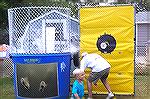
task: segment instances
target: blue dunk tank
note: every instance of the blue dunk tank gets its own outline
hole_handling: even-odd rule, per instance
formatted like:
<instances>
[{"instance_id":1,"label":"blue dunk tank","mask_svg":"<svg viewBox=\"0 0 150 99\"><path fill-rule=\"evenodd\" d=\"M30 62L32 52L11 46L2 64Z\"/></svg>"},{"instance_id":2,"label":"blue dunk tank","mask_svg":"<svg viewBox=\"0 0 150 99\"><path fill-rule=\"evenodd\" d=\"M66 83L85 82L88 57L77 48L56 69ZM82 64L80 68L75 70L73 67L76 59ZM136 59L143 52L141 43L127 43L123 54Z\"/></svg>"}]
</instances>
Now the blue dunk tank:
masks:
<instances>
[{"instance_id":1,"label":"blue dunk tank","mask_svg":"<svg viewBox=\"0 0 150 99\"><path fill-rule=\"evenodd\" d=\"M79 22L75 19L70 16L70 9L65 8L45 7L23 7L19 8L12 8L8 10L9 18L9 28L10 44L10 48L11 56L13 61L14 69L14 87L15 95L17 99L35 98L37 99L42 98L53 98L66 99L70 94L70 74L71 69L75 67L72 59L74 52L78 51L79 47ZM29 11L29 13L25 13Z\"/></svg>"},{"instance_id":2,"label":"blue dunk tank","mask_svg":"<svg viewBox=\"0 0 150 99\"><path fill-rule=\"evenodd\" d=\"M28 54L28 55L13 54L12 57L14 64L14 82L15 92L18 98L20 97L33 98L53 97L57 98L69 96L70 77L70 56L71 58L70 53L65 53L61 54L44 54L32 55Z\"/></svg>"}]
</instances>

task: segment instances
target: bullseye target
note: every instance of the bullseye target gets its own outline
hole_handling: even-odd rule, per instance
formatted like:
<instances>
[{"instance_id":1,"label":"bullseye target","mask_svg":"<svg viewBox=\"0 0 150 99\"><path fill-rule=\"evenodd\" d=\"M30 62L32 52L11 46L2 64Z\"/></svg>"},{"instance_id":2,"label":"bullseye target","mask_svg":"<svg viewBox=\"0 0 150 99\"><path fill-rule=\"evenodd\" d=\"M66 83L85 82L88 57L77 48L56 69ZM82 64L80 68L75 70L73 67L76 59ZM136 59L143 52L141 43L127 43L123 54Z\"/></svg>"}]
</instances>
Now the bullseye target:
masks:
<instances>
[{"instance_id":1,"label":"bullseye target","mask_svg":"<svg viewBox=\"0 0 150 99\"><path fill-rule=\"evenodd\" d=\"M101 51L103 53L111 53L113 50L114 52L114 50L116 47L116 41L114 37L108 34L103 34L105 35L100 36L98 39L96 44L99 51Z\"/></svg>"}]
</instances>

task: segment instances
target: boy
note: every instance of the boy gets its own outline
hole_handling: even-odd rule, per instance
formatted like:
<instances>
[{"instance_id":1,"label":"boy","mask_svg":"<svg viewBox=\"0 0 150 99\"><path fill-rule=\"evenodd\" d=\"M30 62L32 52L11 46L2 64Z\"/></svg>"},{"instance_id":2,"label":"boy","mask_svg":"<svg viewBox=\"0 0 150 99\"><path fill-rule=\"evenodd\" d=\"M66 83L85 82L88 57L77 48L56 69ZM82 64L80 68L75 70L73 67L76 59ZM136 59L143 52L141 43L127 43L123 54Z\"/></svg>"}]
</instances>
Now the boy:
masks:
<instances>
[{"instance_id":1,"label":"boy","mask_svg":"<svg viewBox=\"0 0 150 99\"><path fill-rule=\"evenodd\" d=\"M72 97L75 97L72 99L82 99L82 98L84 95L84 85L83 81L85 76L84 70L80 69L76 69L73 71L73 75L74 75L76 79L73 84L72 93Z\"/></svg>"}]
</instances>

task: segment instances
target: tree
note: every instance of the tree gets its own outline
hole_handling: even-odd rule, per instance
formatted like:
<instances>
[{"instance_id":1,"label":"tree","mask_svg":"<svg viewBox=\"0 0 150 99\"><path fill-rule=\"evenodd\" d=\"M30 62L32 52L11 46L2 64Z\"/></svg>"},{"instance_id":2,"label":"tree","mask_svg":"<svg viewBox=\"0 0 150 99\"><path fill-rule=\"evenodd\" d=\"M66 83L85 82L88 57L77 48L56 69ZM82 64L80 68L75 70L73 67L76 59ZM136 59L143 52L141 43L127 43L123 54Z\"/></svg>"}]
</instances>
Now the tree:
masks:
<instances>
[{"instance_id":1,"label":"tree","mask_svg":"<svg viewBox=\"0 0 150 99\"><path fill-rule=\"evenodd\" d=\"M78 9L79 11L78 7L77 2L80 3L80 0L1 0L0 3L0 24L1 22L0 27L0 35L3 35L0 38L0 44L3 43L7 42L8 43L8 15L7 10L10 8L14 7L18 7L27 6L25 7L32 6L53 6L66 7L71 8L72 14L71 12L71 16L75 16L73 17L78 18ZM148 11L150 11L150 0L117 0L119 1L115 4L123 4L134 3L138 3L140 8L138 9L142 9L144 8ZM87 0L87 1L92 3L93 2L95 1L93 0ZM140 10L138 11L142 11L144 10ZM99 0L95 0L97 1Z\"/></svg>"},{"instance_id":2,"label":"tree","mask_svg":"<svg viewBox=\"0 0 150 99\"><path fill-rule=\"evenodd\" d=\"M6 28L4 27L7 26L7 22L9 21L6 20L7 16L7 10L9 7L9 3L5 1L0 1L0 24L1 22L0 27L2 29Z\"/></svg>"},{"instance_id":3,"label":"tree","mask_svg":"<svg viewBox=\"0 0 150 99\"><path fill-rule=\"evenodd\" d=\"M0 24L1 22L0 27L0 44L6 43L6 44L10 43L8 41L9 36L8 38L8 31L7 33L8 25L7 12L8 7L9 9L9 5L8 0L4 0L0 1Z\"/></svg>"},{"instance_id":4,"label":"tree","mask_svg":"<svg viewBox=\"0 0 150 99\"><path fill-rule=\"evenodd\" d=\"M150 11L150 1L148 0L142 0L144 5L145 5L148 11Z\"/></svg>"}]
</instances>

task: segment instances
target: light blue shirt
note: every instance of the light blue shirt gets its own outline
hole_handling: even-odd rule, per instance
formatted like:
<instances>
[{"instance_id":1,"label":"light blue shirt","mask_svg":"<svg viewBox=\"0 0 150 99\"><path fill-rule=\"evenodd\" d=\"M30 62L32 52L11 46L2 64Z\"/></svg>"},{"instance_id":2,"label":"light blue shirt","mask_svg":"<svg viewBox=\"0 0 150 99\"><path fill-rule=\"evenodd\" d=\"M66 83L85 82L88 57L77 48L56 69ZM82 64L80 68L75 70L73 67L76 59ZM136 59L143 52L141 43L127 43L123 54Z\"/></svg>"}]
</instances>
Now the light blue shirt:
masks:
<instances>
[{"instance_id":1,"label":"light blue shirt","mask_svg":"<svg viewBox=\"0 0 150 99\"><path fill-rule=\"evenodd\" d=\"M73 84L72 93L73 97L74 95L75 94L79 94L77 95L81 98L79 99L83 99L82 98L84 95L84 83L83 82L79 83L78 80L75 80Z\"/></svg>"}]
</instances>

